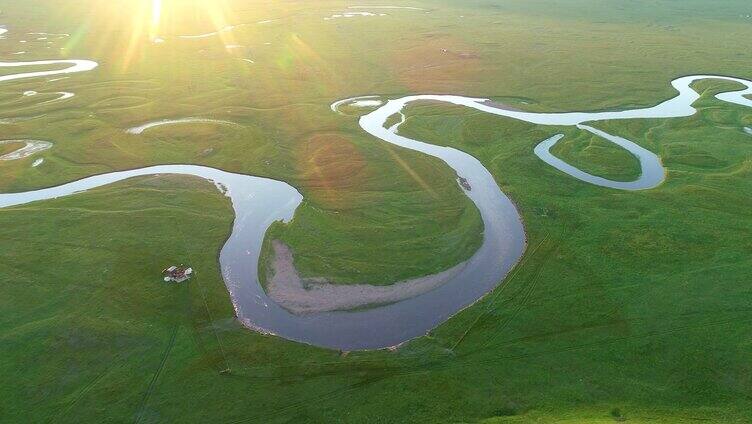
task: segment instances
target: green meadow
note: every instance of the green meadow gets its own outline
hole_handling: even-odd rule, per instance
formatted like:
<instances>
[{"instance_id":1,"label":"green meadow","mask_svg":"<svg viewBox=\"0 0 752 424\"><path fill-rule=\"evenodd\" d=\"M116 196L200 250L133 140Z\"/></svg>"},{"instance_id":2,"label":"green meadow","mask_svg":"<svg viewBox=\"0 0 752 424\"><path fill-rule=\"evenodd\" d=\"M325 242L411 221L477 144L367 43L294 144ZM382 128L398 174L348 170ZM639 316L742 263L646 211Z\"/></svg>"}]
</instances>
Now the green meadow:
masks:
<instances>
[{"instance_id":1,"label":"green meadow","mask_svg":"<svg viewBox=\"0 0 752 424\"><path fill-rule=\"evenodd\" d=\"M704 80L694 86L702 95L691 118L597 122L592 126L628 139L660 155L668 178L659 188L634 193L583 184L544 163L533 154L534 145L557 133L566 135L551 152L587 172L613 179L632 179L640 173L636 159L609 143L572 127L544 127L446 105L419 103L409 106L400 133L419 140L458 148L478 158L519 208L529 239L525 256L498 288L424 337L392 350L346 353L317 348L250 331L237 322L216 258L234 220L230 203L208 182L190 177L158 176L135 179L64 198L0 210L0 422L459 423L546 422L749 422L752 418L752 307L752 138L741 129L752 124L752 110L723 103L713 97L728 84ZM150 27L149 1L0 0L0 23L10 30L0 42L0 61L76 58L99 61L98 69L49 83L45 77L0 83L0 119L21 118L0 126L0 139L52 140L53 148L21 160L0 162L0 192L17 192L59 184L94 174L159 164L190 163L282 180L296 187L306 198L289 225L275 225L269 235L290 244L300 273L341 284L364 283L383 285L444 270L470 257L481 242L483 227L477 210L463 194L452 170L436 159L373 139L359 128L357 108L342 115L330 111L332 101L359 95L455 94L490 98L513 107L535 111L601 110L653 105L674 95L670 80L681 75L709 73L752 79L752 21L748 1L445 0L398 3L427 10L380 9L388 15L323 20L353 4L344 2L164 0L159 28ZM241 127L202 124L166 126L134 135L124 130L150 121L190 116L230 120ZM185 285L163 285L160 270L178 261L192 264L198 275ZM77 94L70 101L39 104L61 90ZM70 37L38 41L31 32L70 33ZM181 39L244 23L214 36ZM0 76L17 72L16 68L0 68ZM21 97L31 89L42 97ZM0 145L2 155L15 145Z\"/></svg>"}]
</instances>

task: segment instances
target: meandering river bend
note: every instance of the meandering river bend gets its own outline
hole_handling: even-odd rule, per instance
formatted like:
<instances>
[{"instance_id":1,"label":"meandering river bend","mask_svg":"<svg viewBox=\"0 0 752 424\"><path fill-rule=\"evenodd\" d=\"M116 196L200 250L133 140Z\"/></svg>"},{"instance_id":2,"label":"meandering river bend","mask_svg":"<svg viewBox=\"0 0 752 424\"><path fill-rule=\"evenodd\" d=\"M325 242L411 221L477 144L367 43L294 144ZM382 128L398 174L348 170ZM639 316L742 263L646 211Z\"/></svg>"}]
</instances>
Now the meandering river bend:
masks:
<instances>
[{"instance_id":1,"label":"meandering river bend","mask_svg":"<svg viewBox=\"0 0 752 424\"><path fill-rule=\"evenodd\" d=\"M54 187L20 193L0 194L0 209L71 195L139 176L162 174L192 175L212 181L230 198L235 214L232 232L220 252L222 274L238 317L246 326L255 330L314 345L344 350L374 349L394 346L424 334L479 299L499 285L525 252L526 240L521 217L510 199L502 192L491 174L477 158L456 149L429 144L397 134L398 124L388 129L383 126L391 116L400 113L411 102L429 100L455 104L540 125L576 125L626 149L640 160L643 171L639 179L632 182L611 181L585 173L551 155L549 150L562 136L555 136L539 144L534 152L548 164L575 178L594 184L616 189L635 190L655 187L664 180L664 170L657 155L631 142L583 124L587 122L616 119L663 118L688 116L696 112L692 105L700 96L689 86L694 81L710 78L743 83L748 89L717 94L719 100L752 107L752 102L744 96L752 94L752 82L736 78L706 75L678 78L671 83L680 92L677 96L654 107L614 112L533 113L495 108L484 99L455 96L422 95L390 100L359 119L360 127L377 139L439 158L465 179L472 189L462 189L479 210L484 224L484 238L481 247L468 261L465 267L444 284L423 294L394 303L356 311L342 311L296 315L275 304L261 288L258 278L260 247L269 226L276 221L290 221L303 198L295 188L283 182L193 165L162 165L97 175ZM4 81L92 70L97 66L94 61L0 62L0 67L68 64L72 66L62 70L21 73L0 77ZM332 110L348 102L375 98L368 96L333 103ZM171 121L158 121L160 125L169 125ZM144 129L155 124L144 124Z\"/></svg>"}]
</instances>

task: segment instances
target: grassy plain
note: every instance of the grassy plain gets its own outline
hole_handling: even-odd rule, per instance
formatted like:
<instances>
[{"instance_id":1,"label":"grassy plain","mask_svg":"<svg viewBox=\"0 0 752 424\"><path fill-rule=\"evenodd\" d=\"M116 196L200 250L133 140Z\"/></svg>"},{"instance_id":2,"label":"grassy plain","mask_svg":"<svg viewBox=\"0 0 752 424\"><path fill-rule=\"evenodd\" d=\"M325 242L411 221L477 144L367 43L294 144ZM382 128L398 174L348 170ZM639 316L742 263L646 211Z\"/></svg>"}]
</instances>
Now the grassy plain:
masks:
<instances>
[{"instance_id":1,"label":"grassy plain","mask_svg":"<svg viewBox=\"0 0 752 424\"><path fill-rule=\"evenodd\" d=\"M0 155L4 155L15 151L23 147L24 147L24 143L14 142L10 143L0 144Z\"/></svg>"},{"instance_id":2,"label":"grassy plain","mask_svg":"<svg viewBox=\"0 0 752 424\"><path fill-rule=\"evenodd\" d=\"M502 286L431 333L394 351L341 354L250 332L237 324L215 258L233 220L228 202L210 184L189 178L158 177L133 180L73 197L0 211L0 417L7 422L512 422L612 422L623 416L631 422L750 421L752 314L748 303L752 270L752 142L740 128L752 125L751 111L719 103L711 96L722 84L702 83L701 113L691 118L598 123L596 127L630 139L661 155L668 170L667 182L655 190L633 193L606 190L571 179L537 159L531 150L542 138L571 129L542 127L445 106L411 106L403 132L430 142L455 146L479 158L521 209L531 244L523 261ZM364 137L354 118L331 113L332 100L366 94L450 93L494 98L539 111L586 110L654 104L673 95L668 80L689 73L718 73L750 78L752 24L747 1L574 1L414 2L432 12L387 10L389 16L326 21L322 18L351 4L342 2L182 2L181 10L163 19L163 44L150 43L134 17L148 20L148 13L135 8L140 2L56 1L0 2L2 23L11 30L0 43L2 60L20 60L11 54L28 32L68 32L73 35L48 49L44 42L27 47L26 60L68 57L97 59L99 70L50 83L31 80L0 84L2 99L11 99L26 90L76 92L74 100L40 106L2 103L0 117L37 117L0 128L3 139L30 138L52 140L56 146L32 158L0 164L0 191L18 191L60 183L96 173L162 163L194 163L285 180L299 188L306 199L293 224L275 231L294 248L298 267L307 275L328 276L340 283L366 280L378 284L435 271L463 260L479 241L479 219L447 168L432 159ZM571 131L557 153L594 173L626 178L635 172L624 153ZM122 129L151 120L185 116L208 116L242 123L242 129L198 125L157 129L135 137ZM199 270L196 279L184 286L163 286L154 272L176 261L188 261ZM174 35L206 33L219 22L252 23L217 37L178 39ZM212 24L207 3L227 8ZM220 41L246 46L228 51ZM36 157L45 157L43 166L30 168Z\"/></svg>"}]
</instances>

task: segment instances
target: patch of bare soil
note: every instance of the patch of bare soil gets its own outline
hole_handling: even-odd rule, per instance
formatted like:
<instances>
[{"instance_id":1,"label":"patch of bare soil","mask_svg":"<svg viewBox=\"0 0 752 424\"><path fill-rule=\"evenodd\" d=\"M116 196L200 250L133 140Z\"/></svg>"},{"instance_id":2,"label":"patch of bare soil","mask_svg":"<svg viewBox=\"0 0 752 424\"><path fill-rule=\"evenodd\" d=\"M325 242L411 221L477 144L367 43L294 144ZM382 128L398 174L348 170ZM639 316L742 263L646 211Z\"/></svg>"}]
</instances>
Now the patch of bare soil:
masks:
<instances>
[{"instance_id":1,"label":"patch of bare soil","mask_svg":"<svg viewBox=\"0 0 752 424\"><path fill-rule=\"evenodd\" d=\"M392 303L420 295L440 286L448 281L464 268L466 262L437 274L399 282L389 286L374 286L366 284L339 285L331 284L323 279L302 279L294 266L292 250L279 240L272 241L274 253L271 269L271 274L267 286L267 294L277 304L295 314L306 314L342 310L350 310L375 305Z\"/></svg>"}]
</instances>

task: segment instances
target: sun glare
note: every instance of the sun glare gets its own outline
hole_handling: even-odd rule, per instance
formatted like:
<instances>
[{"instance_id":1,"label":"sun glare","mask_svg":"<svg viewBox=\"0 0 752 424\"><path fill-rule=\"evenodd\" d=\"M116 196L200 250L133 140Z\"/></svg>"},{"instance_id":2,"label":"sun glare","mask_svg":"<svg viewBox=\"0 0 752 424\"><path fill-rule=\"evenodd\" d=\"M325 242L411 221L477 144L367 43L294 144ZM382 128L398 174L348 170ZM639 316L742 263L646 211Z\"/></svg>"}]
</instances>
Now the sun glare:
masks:
<instances>
[{"instance_id":1,"label":"sun glare","mask_svg":"<svg viewBox=\"0 0 752 424\"><path fill-rule=\"evenodd\" d=\"M151 15L151 23L149 31L149 37L151 41L155 40L158 36L159 27L161 19L162 5L162 0L152 0Z\"/></svg>"},{"instance_id":2,"label":"sun glare","mask_svg":"<svg viewBox=\"0 0 752 424\"><path fill-rule=\"evenodd\" d=\"M245 45L241 44L236 37L236 32L242 31L242 27L246 27L268 15L250 17L240 22L232 13L225 0L121 0L116 4L102 5L99 10L104 10L112 21L122 23L117 26L121 31L107 33L111 37L121 37L122 48L103 53L115 54L123 72L142 62L154 45L177 43L220 43L224 46L227 53L242 58L246 53Z\"/></svg>"}]
</instances>

